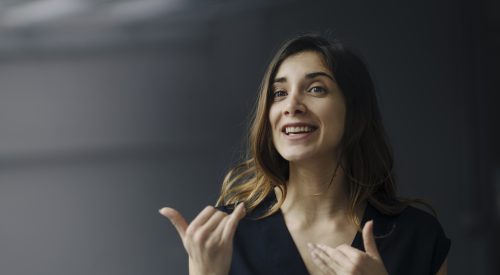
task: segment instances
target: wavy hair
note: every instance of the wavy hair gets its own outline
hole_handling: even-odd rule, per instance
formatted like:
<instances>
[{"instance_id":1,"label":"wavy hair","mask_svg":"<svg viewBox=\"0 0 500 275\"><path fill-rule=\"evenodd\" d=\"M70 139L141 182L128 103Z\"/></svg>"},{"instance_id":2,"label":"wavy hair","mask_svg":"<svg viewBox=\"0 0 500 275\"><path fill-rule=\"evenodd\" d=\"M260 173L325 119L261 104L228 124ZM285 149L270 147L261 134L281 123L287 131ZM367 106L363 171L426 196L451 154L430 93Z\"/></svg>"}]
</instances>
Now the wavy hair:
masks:
<instances>
[{"instance_id":1,"label":"wavy hair","mask_svg":"<svg viewBox=\"0 0 500 275\"><path fill-rule=\"evenodd\" d=\"M274 205L258 218L263 218L274 214L281 206L286 195L289 172L289 163L277 151L273 144L269 116L269 110L272 102L271 93L272 82L282 62L290 56L306 51L313 51L321 54L336 80L338 85L344 96L346 105L346 112L344 133L339 146L340 159L339 164L344 171L348 197L348 216L360 230L361 218L356 216L356 211L366 200L383 214L393 215L401 212L411 203L417 202L427 205L423 200L397 198L396 187L393 171L393 155L382 121L372 79L363 60L337 40L329 40L317 34L306 34L288 40L277 52L268 66L260 86L256 106L249 131L247 155L243 161L229 171L224 179L220 196L217 201L216 206L245 202L246 211L251 211L265 199L275 188L279 188L282 195Z\"/></svg>"}]
</instances>

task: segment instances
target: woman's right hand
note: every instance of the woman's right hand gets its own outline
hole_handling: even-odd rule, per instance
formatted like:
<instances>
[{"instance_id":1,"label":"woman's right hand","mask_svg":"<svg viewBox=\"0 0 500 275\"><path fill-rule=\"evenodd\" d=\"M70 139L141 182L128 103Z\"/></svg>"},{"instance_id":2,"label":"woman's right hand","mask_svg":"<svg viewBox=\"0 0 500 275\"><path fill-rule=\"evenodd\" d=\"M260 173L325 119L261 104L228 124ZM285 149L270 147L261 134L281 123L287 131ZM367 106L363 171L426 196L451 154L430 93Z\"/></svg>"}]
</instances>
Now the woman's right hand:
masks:
<instances>
[{"instance_id":1,"label":"woman's right hand","mask_svg":"<svg viewBox=\"0 0 500 275\"><path fill-rule=\"evenodd\" d=\"M208 206L202 211L198 215L189 225L184 218L177 210L167 207L160 209L159 213L168 218L175 227L179 234L189 257L189 273L192 275L228 275L232 258L233 240L234 234L239 221L246 215L243 203L240 203L230 215L216 209L212 206Z\"/></svg>"}]
</instances>

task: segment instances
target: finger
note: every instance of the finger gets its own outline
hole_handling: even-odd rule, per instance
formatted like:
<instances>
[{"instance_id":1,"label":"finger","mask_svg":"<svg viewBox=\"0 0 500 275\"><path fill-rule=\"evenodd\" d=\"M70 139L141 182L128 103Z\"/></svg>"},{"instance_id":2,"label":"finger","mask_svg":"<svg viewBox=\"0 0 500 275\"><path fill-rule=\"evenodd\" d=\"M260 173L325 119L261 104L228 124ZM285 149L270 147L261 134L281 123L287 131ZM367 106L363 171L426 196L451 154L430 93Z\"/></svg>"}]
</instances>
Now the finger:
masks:
<instances>
[{"instance_id":1,"label":"finger","mask_svg":"<svg viewBox=\"0 0 500 275\"><path fill-rule=\"evenodd\" d=\"M218 224L216 228L213 231L211 236L208 241L209 242L215 243L219 243L222 238L223 231L227 223L228 219L227 214Z\"/></svg>"},{"instance_id":2,"label":"finger","mask_svg":"<svg viewBox=\"0 0 500 275\"><path fill-rule=\"evenodd\" d=\"M246 211L243 203L240 203L230 215L226 217L227 221L227 222L223 230L222 237L223 239L227 240L232 239L237 226L240 220L246 215Z\"/></svg>"},{"instance_id":3,"label":"finger","mask_svg":"<svg viewBox=\"0 0 500 275\"><path fill-rule=\"evenodd\" d=\"M311 256L314 264L320 269L321 273L322 274L327 275L334 274L336 275L337 273L329 267L323 259L316 254L316 252L311 252Z\"/></svg>"},{"instance_id":4,"label":"finger","mask_svg":"<svg viewBox=\"0 0 500 275\"><path fill-rule=\"evenodd\" d=\"M350 270L351 269L353 265L353 261L345 254L341 251L335 248L322 244L317 244L317 247L322 250L326 252L337 264L339 268L346 270Z\"/></svg>"},{"instance_id":5,"label":"finger","mask_svg":"<svg viewBox=\"0 0 500 275\"><path fill-rule=\"evenodd\" d=\"M339 273L339 267L335 260L330 257L324 250L320 249L315 245L314 244L310 244L309 246L310 250L311 258L312 256L313 261L320 270L325 274L337 274L338 271Z\"/></svg>"},{"instance_id":6,"label":"finger","mask_svg":"<svg viewBox=\"0 0 500 275\"><path fill-rule=\"evenodd\" d=\"M363 233L362 231L364 245L366 253L371 256L378 259L382 259L381 258L377 248L373 232L373 220L366 222L363 228Z\"/></svg>"},{"instance_id":7,"label":"finger","mask_svg":"<svg viewBox=\"0 0 500 275\"><path fill-rule=\"evenodd\" d=\"M192 234L197 231L197 229L205 224L212 216L217 210L212 206L208 206L203 209L189 225L189 226L186 231L187 234Z\"/></svg>"},{"instance_id":8,"label":"finger","mask_svg":"<svg viewBox=\"0 0 500 275\"><path fill-rule=\"evenodd\" d=\"M201 230L209 232L215 231L214 230L227 215L227 214L221 211L216 211L207 221L207 222L200 227L200 231Z\"/></svg>"},{"instance_id":9,"label":"finger","mask_svg":"<svg viewBox=\"0 0 500 275\"><path fill-rule=\"evenodd\" d=\"M194 241L204 245L204 247L209 248L213 247L213 245L219 243L221 236L214 236L214 230L227 215L227 214L221 211L216 211L207 221L207 222L199 227L196 231L193 236Z\"/></svg>"},{"instance_id":10,"label":"finger","mask_svg":"<svg viewBox=\"0 0 500 275\"><path fill-rule=\"evenodd\" d=\"M168 207L165 207L159 210L160 214L168 218L172 224L173 224L181 238L183 241L185 234L186 230L188 226L188 224L182 215L176 210L172 208Z\"/></svg>"},{"instance_id":11,"label":"finger","mask_svg":"<svg viewBox=\"0 0 500 275\"><path fill-rule=\"evenodd\" d=\"M345 255L353 264L360 263L362 259L365 255L365 252L362 251L352 247L346 244L343 244L336 247L337 250Z\"/></svg>"}]
</instances>

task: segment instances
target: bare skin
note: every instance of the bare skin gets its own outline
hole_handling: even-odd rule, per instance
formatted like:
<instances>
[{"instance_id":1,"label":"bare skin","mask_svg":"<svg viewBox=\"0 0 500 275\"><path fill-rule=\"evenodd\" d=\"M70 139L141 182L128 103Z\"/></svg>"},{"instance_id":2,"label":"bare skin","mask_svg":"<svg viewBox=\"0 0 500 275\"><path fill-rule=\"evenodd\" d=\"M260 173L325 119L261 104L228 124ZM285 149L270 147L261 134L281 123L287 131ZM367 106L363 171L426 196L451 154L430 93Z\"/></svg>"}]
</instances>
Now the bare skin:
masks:
<instances>
[{"instance_id":1,"label":"bare skin","mask_svg":"<svg viewBox=\"0 0 500 275\"><path fill-rule=\"evenodd\" d=\"M348 209L344 175L342 169L333 169L340 161L337 157L337 147L343 134L345 114L345 104L343 96L335 81L333 75L319 54L315 52L301 52L287 58L278 69L272 90L274 99L269 112L269 118L273 134L273 143L282 157L289 161L290 168L289 179L287 183L287 194L281 207L287 227L299 251L310 274L347 274L384 275L388 274L380 256L373 235L373 221L366 222L362 234L366 252L350 247L357 231L355 224L347 218ZM292 124L296 127L310 127L314 131L294 130L298 133L289 134L283 129ZM356 210L356 216L362 218L366 204ZM282 196L277 190L277 197Z\"/></svg>"},{"instance_id":2,"label":"bare skin","mask_svg":"<svg viewBox=\"0 0 500 275\"><path fill-rule=\"evenodd\" d=\"M359 275L388 275L376 246L373 235L373 222L367 222L364 227L362 236L366 253L350 246L356 234L356 227L347 217L347 198L344 181L345 177L340 168L336 171L335 178L333 167L337 167L337 147L343 134L345 111L344 99L332 75L320 55L314 52L301 52L287 58L281 65L276 75L273 91L274 100L269 111L269 120L272 128L273 142L280 155L290 162L290 172L287 187L287 195L281 208L288 229L310 274ZM232 254L232 243L237 224L246 214L241 204L230 216L209 206L205 208L189 225L180 213L171 208L163 208L159 212L168 218L176 228L189 255L189 274L228 275ZM446 260L437 275L447 275ZM357 216L361 218L366 204L356 210ZM293 127L291 135L282 130L287 127Z\"/></svg>"},{"instance_id":3,"label":"bare skin","mask_svg":"<svg viewBox=\"0 0 500 275\"><path fill-rule=\"evenodd\" d=\"M360 274L383 275L387 273L376 248L371 227L365 228L364 240L370 253L357 250L350 246L356 234L356 225L347 218L348 207L346 191L342 169L335 169L339 161L337 149L343 135L346 109L344 98L331 72L320 54L310 51L306 51L291 56L284 60L277 72L272 87L273 102L269 112L269 120L271 125L274 145L282 157L289 161L289 179L287 183L287 195L281 207L286 224L310 274L351 274L363 270ZM364 206L356 210L356 214L361 218ZM365 260L353 263L360 254ZM338 254L343 255L345 261L340 264Z\"/></svg>"},{"instance_id":4,"label":"bare skin","mask_svg":"<svg viewBox=\"0 0 500 275\"><path fill-rule=\"evenodd\" d=\"M343 172L339 168L332 180L333 172L331 167L337 167L334 158L313 159L301 162L294 162L290 164L290 176L287 186L287 195L281 208L289 231L310 274L326 274L314 261L309 244L322 244L329 247L350 246L355 237L357 230L356 225L347 218L347 198L345 188ZM362 218L365 204L357 210L358 217ZM331 171L325 175L325 171ZM280 196L279 191L276 196Z\"/></svg>"},{"instance_id":5,"label":"bare skin","mask_svg":"<svg viewBox=\"0 0 500 275\"><path fill-rule=\"evenodd\" d=\"M229 215L210 206L201 211L195 219L189 224L177 210L168 207L162 208L159 212L170 220L178 232L189 258L189 275L196 275L202 274L207 275L227 275L229 271L232 255L234 233L240 220L246 215L243 204L239 204L233 212Z\"/></svg>"}]
</instances>

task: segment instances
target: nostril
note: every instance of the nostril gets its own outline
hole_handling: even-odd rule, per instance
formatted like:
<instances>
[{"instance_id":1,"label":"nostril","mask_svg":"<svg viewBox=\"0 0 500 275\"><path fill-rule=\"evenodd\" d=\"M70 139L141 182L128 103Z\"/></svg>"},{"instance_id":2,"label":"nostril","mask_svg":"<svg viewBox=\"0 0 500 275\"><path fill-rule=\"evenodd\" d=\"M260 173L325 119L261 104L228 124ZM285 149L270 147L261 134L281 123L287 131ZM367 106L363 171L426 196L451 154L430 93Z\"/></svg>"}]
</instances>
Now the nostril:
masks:
<instances>
[{"instance_id":1,"label":"nostril","mask_svg":"<svg viewBox=\"0 0 500 275\"><path fill-rule=\"evenodd\" d=\"M297 102L290 102L284 107L283 112L283 114L286 115L293 115L305 113L306 109L305 105L301 103Z\"/></svg>"}]
</instances>

